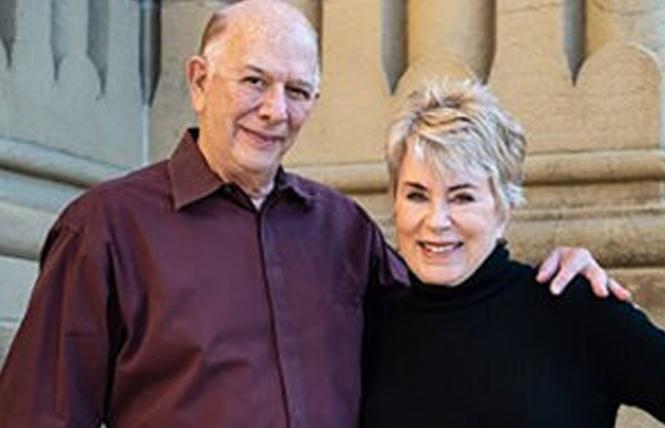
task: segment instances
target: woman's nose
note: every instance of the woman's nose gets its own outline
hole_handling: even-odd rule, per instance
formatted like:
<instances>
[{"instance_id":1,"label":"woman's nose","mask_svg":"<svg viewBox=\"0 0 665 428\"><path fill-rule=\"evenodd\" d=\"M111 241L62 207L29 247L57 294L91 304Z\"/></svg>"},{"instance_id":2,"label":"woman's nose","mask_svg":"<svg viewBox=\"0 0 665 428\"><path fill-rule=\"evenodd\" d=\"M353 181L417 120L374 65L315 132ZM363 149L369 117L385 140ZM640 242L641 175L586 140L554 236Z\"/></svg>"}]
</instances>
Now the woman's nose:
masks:
<instances>
[{"instance_id":1,"label":"woman's nose","mask_svg":"<svg viewBox=\"0 0 665 428\"><path fill-rule=\"evenodd\" d=\"M431 207L429 215L427 217L427 226L436 231L444 230L450 227L452 223L451 221L450 212L448 205L443 203Z\"/></svg>"}]
</instances>

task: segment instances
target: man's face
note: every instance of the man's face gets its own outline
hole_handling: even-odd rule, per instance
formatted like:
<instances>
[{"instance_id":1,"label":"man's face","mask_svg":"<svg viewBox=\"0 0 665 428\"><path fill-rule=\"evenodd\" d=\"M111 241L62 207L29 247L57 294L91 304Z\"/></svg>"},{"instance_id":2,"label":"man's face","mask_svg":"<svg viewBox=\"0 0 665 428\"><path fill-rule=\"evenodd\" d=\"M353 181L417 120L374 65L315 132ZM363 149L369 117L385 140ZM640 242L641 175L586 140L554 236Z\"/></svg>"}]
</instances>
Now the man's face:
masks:
<instances>
[{"instance_id":1,"label":"man's face","mask_svg":"<svg viewBox=\"0 0 665 428\"><path fill-rule=\"evenodd\" d=\"M318 61L316 44L306 32L250 24L246 25L234 25L205 51L207 76L199 102L195 107L199 116L201 130L209 144L212 154L230 175L255 174L271 174L277 169L284 155L293 144L301 127L308 117L315 103L318 89Z\"/></svg>"}]
</instances>

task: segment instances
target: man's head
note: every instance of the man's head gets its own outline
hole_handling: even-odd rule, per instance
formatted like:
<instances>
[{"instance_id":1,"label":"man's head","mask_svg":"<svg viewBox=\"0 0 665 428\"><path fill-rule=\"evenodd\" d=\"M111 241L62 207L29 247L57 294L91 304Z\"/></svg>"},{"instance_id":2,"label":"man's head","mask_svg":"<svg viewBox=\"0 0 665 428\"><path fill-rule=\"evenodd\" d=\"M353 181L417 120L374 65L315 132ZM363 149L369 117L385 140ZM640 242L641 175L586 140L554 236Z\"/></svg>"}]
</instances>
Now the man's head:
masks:
<instances>
[{"instance_id":1,"label":"man's head","mask_svg":"<svg viewBox=\"0 0 665 428\"><path fill-rule=\"evenodd\" d=\"M243 181L249 175L272 178L283 156L292 145L300 129L312 110L319 92L319 70L317 40L314 31L305 17L296 9L278 0L245 0L215 13L208 24L202 38L200 54L188 60L187 69L192 104L198 116L201 129L201 150L212 167L226 179Z\"/></svg>"}]
</instances>

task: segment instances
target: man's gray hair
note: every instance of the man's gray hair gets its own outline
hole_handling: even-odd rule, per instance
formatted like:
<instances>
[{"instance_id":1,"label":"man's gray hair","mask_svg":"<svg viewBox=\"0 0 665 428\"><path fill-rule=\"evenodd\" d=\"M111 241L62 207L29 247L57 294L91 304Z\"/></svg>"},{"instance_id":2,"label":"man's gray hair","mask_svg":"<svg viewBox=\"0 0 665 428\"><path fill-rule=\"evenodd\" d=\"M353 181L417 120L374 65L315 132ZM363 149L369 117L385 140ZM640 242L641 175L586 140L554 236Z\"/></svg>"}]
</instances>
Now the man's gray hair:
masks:
<instances>
[{"instance_id":1,"label":"man's gray hair","mask_svg":"<svg viewBox=\"0 0 665 428\"><path fill-rule=\"evenodd\" d=\"M391 123L386 149L386 159L388 166L391 192L395 193L400 167L408 149L412 149L415 156L430 163L440 174L446 171L484 174L488 176L492 187L503 211L522 203L523 162L525 154L526 140L521 126L504 111L486 86L474 80L445 80L436 82L428 82L410 96L405 107Z\"/></svg>"}]
</instances>

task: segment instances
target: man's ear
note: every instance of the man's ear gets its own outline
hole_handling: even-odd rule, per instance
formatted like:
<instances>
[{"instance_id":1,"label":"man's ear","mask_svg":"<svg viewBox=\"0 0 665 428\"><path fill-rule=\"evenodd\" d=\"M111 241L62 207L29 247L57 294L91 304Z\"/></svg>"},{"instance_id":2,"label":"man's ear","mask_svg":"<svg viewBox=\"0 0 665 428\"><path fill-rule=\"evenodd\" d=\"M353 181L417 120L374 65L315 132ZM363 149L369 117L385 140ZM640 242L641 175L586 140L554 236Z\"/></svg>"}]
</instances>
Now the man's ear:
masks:
<instances>
[{"instance_id":1,"label":"man's ear","mask_svg":"<svg viewBox=\"0 0 665 428\"><path fill-rule=\"evenodd\" d=\"M185 71L189 86L190 98L193 109L199 114L205 106L205 95L209 71L209 65L207 60L204 57L196 55L188 59Z\"/></svg>"}]
</instances>

